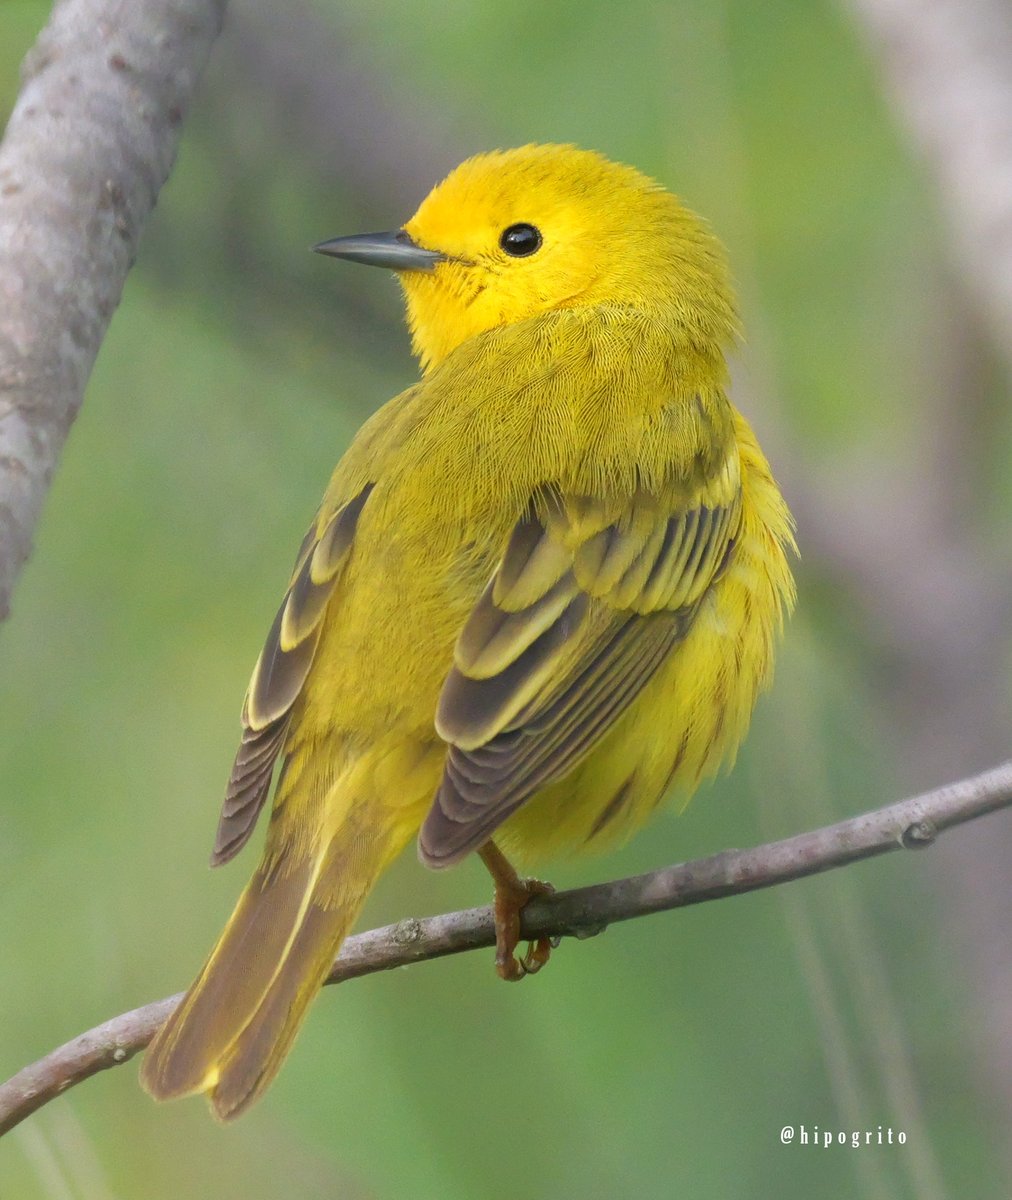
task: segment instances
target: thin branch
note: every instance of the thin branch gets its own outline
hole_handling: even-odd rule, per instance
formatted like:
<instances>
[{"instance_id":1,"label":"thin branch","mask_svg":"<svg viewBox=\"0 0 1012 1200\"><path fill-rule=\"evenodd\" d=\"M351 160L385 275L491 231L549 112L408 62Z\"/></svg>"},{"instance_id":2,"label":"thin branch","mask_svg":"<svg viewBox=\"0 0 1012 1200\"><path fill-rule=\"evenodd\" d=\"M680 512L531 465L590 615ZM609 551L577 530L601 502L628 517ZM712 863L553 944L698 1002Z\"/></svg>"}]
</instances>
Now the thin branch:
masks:
<instances>
[{"instance_id":1,"label":"thin branch","mask_svg":"<svg viewBox=\"0 0 1012 1200\"><path fill-rule=\"evenodd\" d=\"M223 16L225 0L155 0L126 4L119 0L57 0L51 19L23 66L23 86L0 148L0 620L7 614L15 581L29 553L33 531L67 434L79 408L90 372L136 253L141 231L172 166L182 123Z\"/></svg>"},{"instance_id":2,"label":"thin branch","mask_svg":"<svg viewBox=\"0 0 1012 1200\"><path fill-rule=\"evenodd\" d=\"M927 847L946 829L1012 805L1012 760L980 775L811 832L745 850L728 850L707 858L531 901L522 914L522 934L530 938L541 936L588 938L615 922L765 888L896 850ZM144 1048L181 998L181 993L118 1016L70 1041L0 1085L0 1136L71 1086L102 1070L121 1064ZM326 982L336 983L359 976L493 945L495 940L492 909L486 906L423 919L410 919L352 937L345 942Z\"/></svg>"}]
</instances>

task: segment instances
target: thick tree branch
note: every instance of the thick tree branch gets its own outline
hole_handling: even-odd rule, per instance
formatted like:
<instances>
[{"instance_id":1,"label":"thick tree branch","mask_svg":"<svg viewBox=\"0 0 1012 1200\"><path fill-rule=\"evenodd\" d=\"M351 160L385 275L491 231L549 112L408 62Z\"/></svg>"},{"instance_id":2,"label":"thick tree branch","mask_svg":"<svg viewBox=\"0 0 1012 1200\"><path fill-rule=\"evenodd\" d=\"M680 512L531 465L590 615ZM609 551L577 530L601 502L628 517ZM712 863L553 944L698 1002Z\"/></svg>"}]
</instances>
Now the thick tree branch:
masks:
<instances>
[{"instance_id":1,"label":"thick tree branch","mask_svg":"<svg viewBox=\"0 0 1012 1200\"><path fill-rule=\"evenodd\" d=\"M141 231L172 166L183 119L223 17L225 0L57 0L51 20L23 65L24 84L0 149L0 620L8 613L12 589L30 550L32 534L59 456L136 251Z\"/></svg>"},{"instance_id":2,"label":"thick tree branch","mask_svg":"<svg viewBox=\"0 0 1012 1200\"><path fill-rule=\"evenodd\" d=\"M590 938L614 922L769 887L901 848L928 847L943 830L1012 804L1012 760L983 774L808 833L746 850L728 850L714 856L632 877L533 900L523 912L522 935ZM102 1070L123 1063L144 1048L181 998L180 994L120 1015L70 1041L0 1085L0 1136L71 1086ZM351 937L345 942L326 983L331 983L495 944L492 910L486 907L402 922Z\"/></svg>"},{"instance_id":3,"label":"thick tree branch","mask_svg":"<svg viewBox=\"0 0 1012 1200\"><path fill-rule=\"evenodd\" d=\"M869 44L880 62L886 84L938 186L953 234L954 260L969 294L976 298L1007 361L1012 362L1012 13L1004 0L848 0L868 34Z\"/></svg>"}]
</instances>

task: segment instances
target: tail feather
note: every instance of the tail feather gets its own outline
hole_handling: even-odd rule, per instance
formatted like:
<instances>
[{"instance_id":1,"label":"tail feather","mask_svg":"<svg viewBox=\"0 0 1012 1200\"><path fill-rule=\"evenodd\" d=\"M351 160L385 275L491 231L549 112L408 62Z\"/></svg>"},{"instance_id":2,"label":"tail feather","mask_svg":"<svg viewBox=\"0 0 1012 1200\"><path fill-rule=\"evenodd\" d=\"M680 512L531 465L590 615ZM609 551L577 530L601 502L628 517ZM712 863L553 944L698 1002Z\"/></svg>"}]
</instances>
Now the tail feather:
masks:
<instances>
[{"instance_id":1,"label":"tail feather","mask_svg":"<svg viewBox=\"0 0 1012 1200\"><path fill-rule=\"evenodd\" d=\"M147 1049L141 1069L141 1083L153 1097L163 1100L206 1091L213 1110L223 1121L237 1115L263 1092L279 1069L340 946L378 875L401 847L406 835L393 828L354 829L347 818L335 837L313 854L278 853L276 847L256 871L199 977Z\"/></svg>"},{"instance_id":2,"label":"tail feather","mask_svg":"<svg viewBox=\"0 0 1012 1200\"><path fill-rule=\"evenodd\" d=\"M335 953L332 934L333 912L311 907L304 918L291 953L282 965L257 1011L231 1046L221 1071L221 1077L209 1096L213 1111L223 1121L237 1116L256 1100L270 1084L288 1053L310 1005L327 975Z\"/></svg>"}]
</instances>

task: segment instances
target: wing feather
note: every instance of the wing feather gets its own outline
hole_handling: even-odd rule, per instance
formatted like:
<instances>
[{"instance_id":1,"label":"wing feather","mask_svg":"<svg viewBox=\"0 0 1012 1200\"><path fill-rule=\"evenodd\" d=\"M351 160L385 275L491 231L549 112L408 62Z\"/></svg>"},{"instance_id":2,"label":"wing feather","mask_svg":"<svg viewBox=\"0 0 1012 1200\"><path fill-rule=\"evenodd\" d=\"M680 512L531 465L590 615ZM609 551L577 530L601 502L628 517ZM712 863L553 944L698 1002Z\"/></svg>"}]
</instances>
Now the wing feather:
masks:
<instances>
[{"instance_id":1,"label":"wing feather","mask_svg":"<svg viewBox=\"0 0 1012 1200\"><path fill-rule=\"evenodd\" d=\"M640 493L620 507L586 496L566 498L548 488L531 503L508 540L500 566L463 629L438 707L437 730L449 744L443 780L420 835L420 853L431 866L448 866L482 844L534 792L573 769L623 713L688 630L707 591L726 563L741 515L737 463L723 464L687 503L684 488L671 490L682 501Z\"/></svg>"},{"instance_id":2,"label":"wing feather","mask_svg":"<svg viewBox=\"0 0 1012 1200\"><path fill-rule=\"evenodd\" d=\"M317 583L314 579L313 570L315 555L308 555L290 587L281 611L281 625L279 633L279 643L282 651L289 652L308 639L318 627L320 619L332 593L333 575Z\"/></svg>"},{"instance_id":3,"label":"wing feather","mask_svg":"<svg viewBox=\"0 0 1012 1200\"><path fill-rule=\"evenodd\" d=\"M552 624L518 653L494 676L474 679L454 665L443 687L436 713L436 728L443 739L464 748L474 748L485 743L514 718L552 677L557 660L581 623L587 606L587 597L578 593Z\"/></svg>"},{"instance_id":4,"label":"wing feather","mask_svg":"<svg viewBox=\"0 0 1012 1200\"><path fill-rule=\"evenodd\" d=\"M251 679L242 714L243 732L226 791L211 861L214 866L228 861L240 850L250 836L269 792L276 761L284 746L292 708L308 676L322 630L322 619L353 544L358 518L373 487L370 483L320 525L319 516L300 547L292 580L268 634Z\"/></svg>"},{"instance_id":5,"label":"wing feather","mask_svg":"<svg viewBox=\"0 0 1012 1200\"><path fill-rule=\"evenodd\" d=\"M300 691L312 663L320 633L322 615L333 592L334 582L350 550L359 515L372 489L371 483L329 518L311 552L307 549L302 556L302 562L281 604L253 673L247 698L246 719L253 729L264 728L289 711Z\"/></svg>"},{"instance_id":6,"label":"wing feather","mask_svg":"<svg viewBox=\"0 0 1012 1200\"><path fill-rule=\"evenodd\" d=\"M471 679L483 679L500 674L536 640L557 623L579 590L570 571L537 598L520 610L505 609L494 601L494 581L483 593L460 635L454 657L455 665Z\"/></svg>"},{"instance_id":7,"label":"wing feather","mask_svg":"<svg viewBox=\"0 0 1012 1200\"><path fill-rule=\"evenodd\" d=\"M211 866L217 866L234 857L249 838L269 790L277 756L283 746L288 724L287 718L282 718L257 731L245 725L223 803L211 861Z\"/></svg>"},{"instance_id":8,"label":"wing feather","mask_svg":"<svg viewBox=\"0 0 1012 1200\"><path fill-rule=\"evenodd\" d=\"M534 603L569 571L572 565L572 555L564 544L548 535L533 503L515 527L505 550L501 564L494 578L493 598L496 605L506 611L519 611Z\"/></svg>"}]
</instances>

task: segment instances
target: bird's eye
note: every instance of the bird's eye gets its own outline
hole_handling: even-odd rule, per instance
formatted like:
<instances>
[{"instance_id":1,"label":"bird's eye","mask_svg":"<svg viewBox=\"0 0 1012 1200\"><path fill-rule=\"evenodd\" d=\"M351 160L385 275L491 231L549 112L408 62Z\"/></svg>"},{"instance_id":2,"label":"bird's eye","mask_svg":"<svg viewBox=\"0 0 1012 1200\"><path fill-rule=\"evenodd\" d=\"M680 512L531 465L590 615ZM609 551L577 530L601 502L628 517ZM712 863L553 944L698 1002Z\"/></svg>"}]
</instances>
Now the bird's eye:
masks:
<instances>
[{"instance_id":1,"label":"bird's eye","mask_svg":"<svg viewBox=\"0 0 1012 1200\"><path fill-rule=\"evenodd\" d=\"M531 224L523 223L517 223L505 229L500 238L500 247L508 254L514 257L526 257L536 252L542 244L542 238L538 229Z\"/></svg>"}]
</instances>

